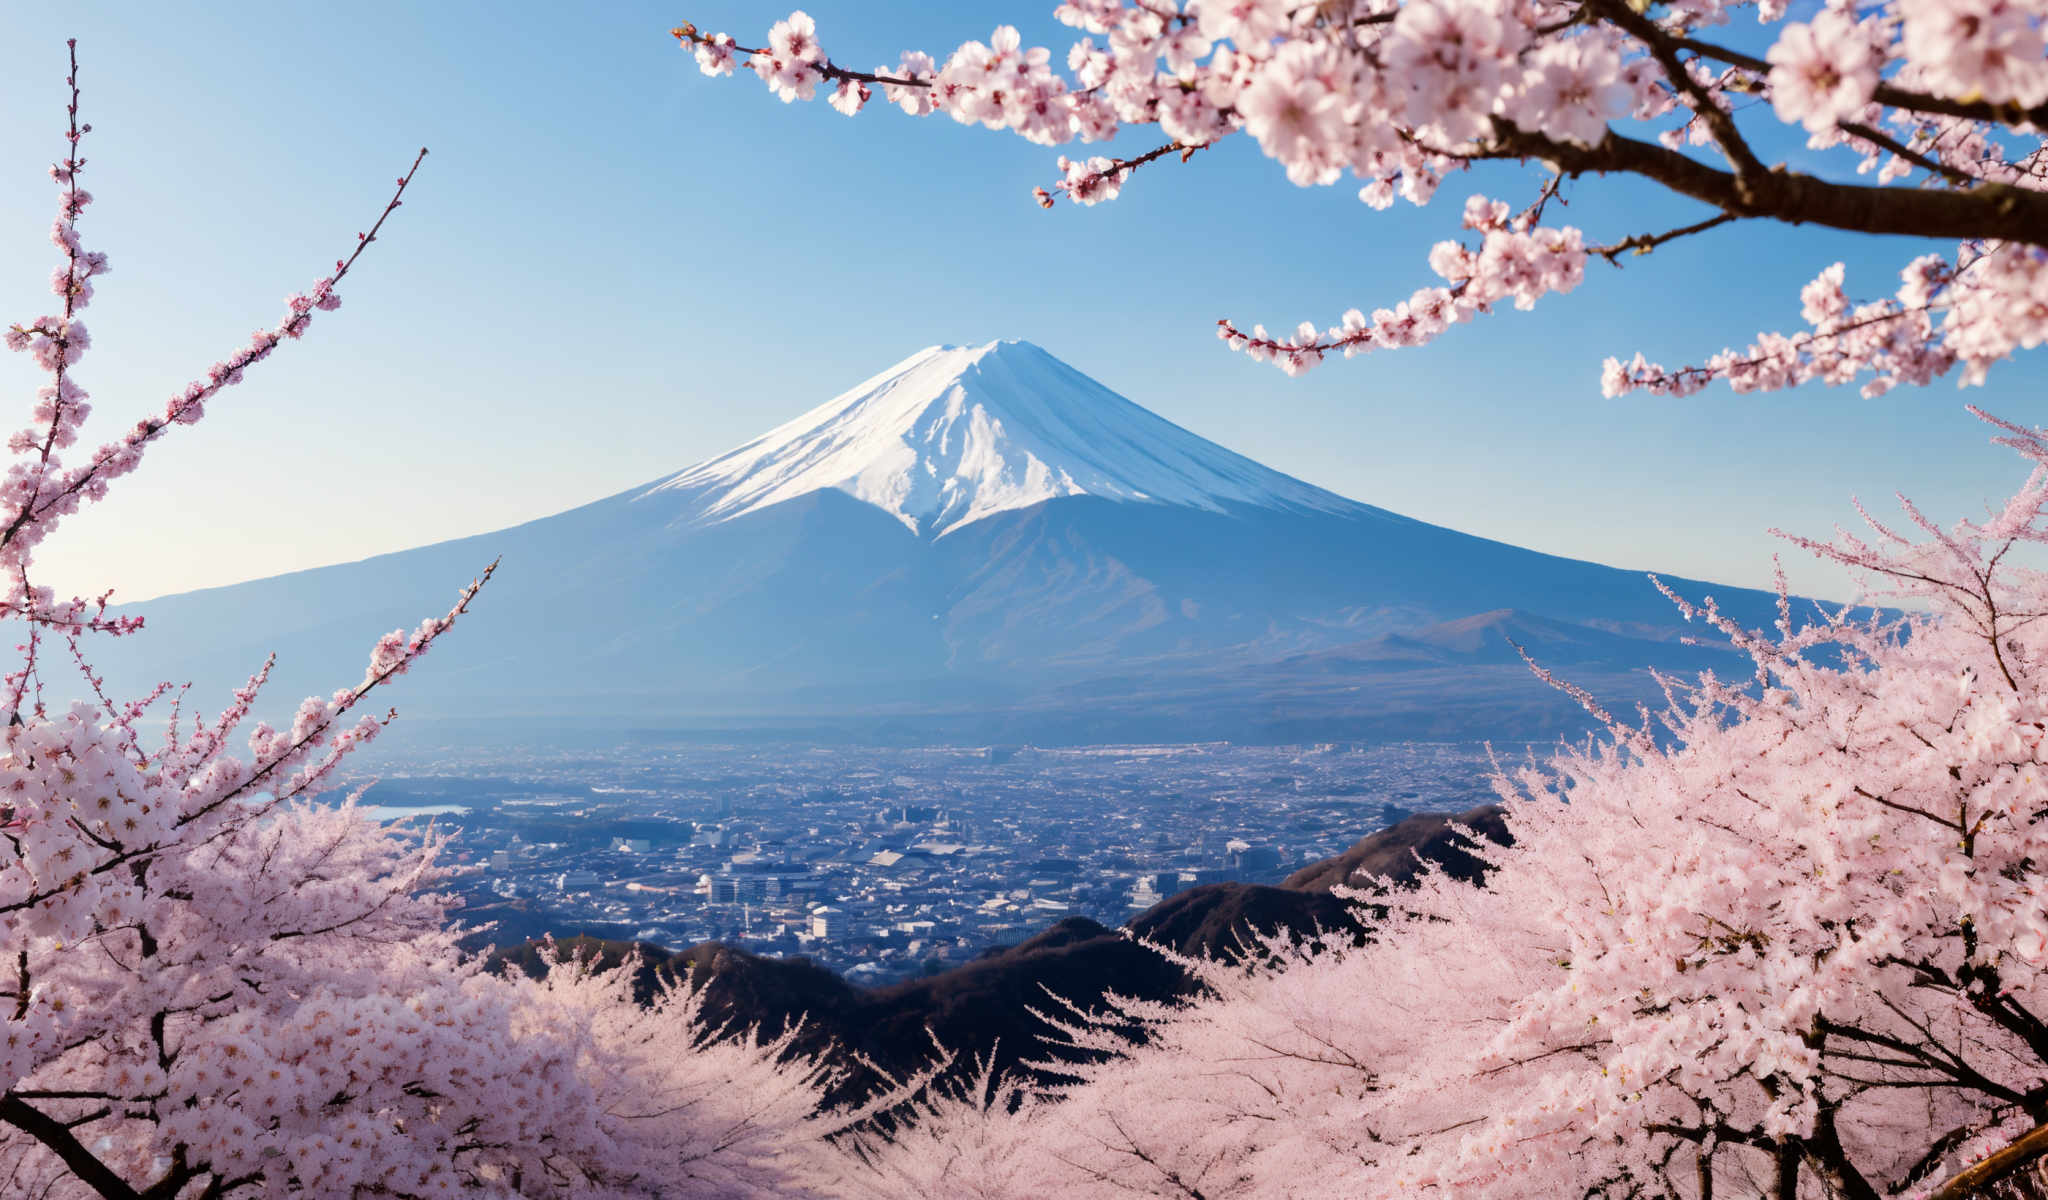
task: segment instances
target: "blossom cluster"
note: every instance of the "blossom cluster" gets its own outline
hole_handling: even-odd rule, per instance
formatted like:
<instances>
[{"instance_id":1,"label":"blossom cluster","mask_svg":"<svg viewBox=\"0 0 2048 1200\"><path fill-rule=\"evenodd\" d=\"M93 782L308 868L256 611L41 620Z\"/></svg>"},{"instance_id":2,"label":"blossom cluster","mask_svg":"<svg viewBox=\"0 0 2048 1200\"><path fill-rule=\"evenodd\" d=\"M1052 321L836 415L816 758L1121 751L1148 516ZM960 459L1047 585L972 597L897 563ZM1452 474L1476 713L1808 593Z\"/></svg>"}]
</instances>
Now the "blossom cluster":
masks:
<instances>
[{"instance_id":1,"label":"blossom cluster","mask_svg":"<svg viewBox=\"0 0 2048 1200\"><path fill-rule=\"evenodd\" d=\"M1803 209L1793 199L1757 200L1765 169L1749 143L1766 114L1801 131L1815 150L1845 150L1880 189L1905 180L1962 193L1987 183L2048 192L2048 49L2042 0L1894 0L1863 6L1832 4L1798 21L1780 3L1758 5L1757 18L1774 29L1761 57L1707 39L1739 7L1722 0L1679 0L1648 13L1618 0L1064 0L1054 16L1085 34L1063 57L1026 45L1011 25L938 58L918 51L864 73L832 62L810 17L799 11L776 23L759 49L685 25L674 32L708 75L750 69L783 101L811 99L823 85L839 112L857 114L876 87L911 115L942 114L1048 145L1108 142L1132 127L1156 127L1161 147L1140 155L1061 155L1058 182L1034 193L1048 207L1061 195L1085 205L1115 198L1138 166L1245 134L1299 186L1353 182L1366 205L1427 204L1449 174L1485 158L1543 164L1560 179L1589 171L1633 173L1705 200L1684 150L1701 147L1723 160L1721 220L1587 247L1610 261L1736 219L1770 218L1911 233L1913 220L1869 217L1881 194L1838 209ZM1674 393L1717 377L1748 387L1785 387L1806 377L1871 380L1877 390L1930 378L1959 361L1969 383L2013 349L2039 344L2040 309L2004 303L2012 281L2000 279L1973 304L1967 285L1937 298L1921 317L1886 330L1887 350L1823 351L1831 366L1811 372L1788 368L1808 339L1798 334L1667 377L1643 364L1632 384ZM1274 338L1224 325L1228 344L1298 373L1334 351L1416 343L1348 318L1336 327ZM1985 258L1981 276L2007 275L2048 238L1977 235L1972 210L1959 207L1951 224L1968 244L1954 260ZM1472 290L1524 293L1489 271L1524 269L1521 255L1479 256ZM1459 316L1487 311L1475 300Z\"/></svg>"},{"instance_id":2,"label":"blossom cluster","mask_svg":"<svg viewBox=\"0 0 2048 1200\"><path fill-rule=\"evenodd\" d=\"M1246 335L1228 321L1219 322L1218 334L1226 343L1260 361L1272 361L1290 374L1299 374L1339 349L1347 357L1377 349L1425 345L1457 323L1465 322L1509 299L1517 309L1531 309L1544 294L1570 292L1582 282L1588 252L1576 227L1549 228L1534 226L1534 209L1510 218L1507 204L1475 195L1467 201L1465 227L1481 234L1477 248L1455 241L1438 242L1429 255L1430 266L1449 285L1423 288L1391 309L1377 309L1369 318L1356 308L1345 314L1341 325L1323 331L1306 322L1291 335L1270 335L1259 325Z\"/></svg>"},{"instance_id":3,"label":"blossom cluster","mask_svg":"<svg viewBox=\"0 0 2048 1200\"><path fill-rule=\"evenodd\" d=\"M2048 248L2000 242L1956 263L1938 254L1922 255L1907 266L1894 297L1853 304L1844 289L1844 264L1834 263L1801 292L1802 313L1810 329L1789 335L1763 332L1746 350L1727 349L1694 366L1669 370L1638 355L1628 363L1610 357L1603 372L1603 389L1610 397L1638 390L1665 395L1686 396L1719 379L1738 392L1779 389L1817 380L1840 385L1862 377L1861 394L1874 398L1901 384L1923 385L1959 366L1966 383L1981 383L1994 363L2048 341Z\"/></svg>"}]
</instances>

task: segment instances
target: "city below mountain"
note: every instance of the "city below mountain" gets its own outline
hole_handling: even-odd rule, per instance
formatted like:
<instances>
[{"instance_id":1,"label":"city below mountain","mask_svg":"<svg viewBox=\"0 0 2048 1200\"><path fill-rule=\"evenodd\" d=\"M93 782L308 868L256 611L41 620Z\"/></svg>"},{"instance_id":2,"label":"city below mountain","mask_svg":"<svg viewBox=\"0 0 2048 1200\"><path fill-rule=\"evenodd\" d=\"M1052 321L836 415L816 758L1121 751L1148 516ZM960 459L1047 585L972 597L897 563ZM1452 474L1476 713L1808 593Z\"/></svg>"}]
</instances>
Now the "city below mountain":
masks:
<instances>
[{"instance_id":1,"label":"city below mountain","mask_svg":"<svg viewBox=\"0 0 2048 1200\"><path fill-rule=\"evenodd\" d=\"M1380 879L1405 888L1431 865L1458 879L1483 881L1486 866L1468 850L1477 843L1511 843L1500 806L1489 805L1463 812L1416 814L1363 838L1340 855L1302 867L1271 886L1233 882L1200 885L1165 898L1113 930L1087 918L1067 918L1014 945L993 948L969 963L879 988L862 988L806 958L772 958L720 942L698 943L679 952L625 938L622 930L578 929L540 913L493 905L466 913L468 923L488 927L465 940L472 949L489 949L492 966L544 974L542 933L554 935L558 951L595 954L608 964L641 957L641 995L651 994L656 972L675 978L685 971L704 988L708 1015L714 1022L771 1036L800 1028L798 1046L850 1068L834 1099L857 1101L888 1078L903 1079L946 1062L948 1078L971 1081L985 1066L1003 1072L1023 1070L1043 1081L1058 1078L1057 1064L1083 1061L1049 1022L1074 1012L1109 1013L1113 997L1152 1003L1187 999L1197 988L1194 976L1160 952L1236 963L1268 936L1302 943L1353 944L1367 934L1360 909L1332 894L1332 888Z\"/></svg>"},{"instance_id":2,"label":"city below mountain","mask_svg":"<svg viewBox=\"0 0 2048 1200\"><path fill-rule=\"evenodd\" d=\"M356 681L375 637L444 610L454 589L496 558L503 564L467 619L393 695L409 716L588 724L776 736L1091 742L1117 740L1546 737L1584 727L1578 707L1534 678L1514 647L1608 699L1650 695L1646 669L1739 665L1727 651L1681 643L1685 623L1642 573L1550 556L1440 528L1342 497L1259 465L1161 419L1026 342L926 349L757 440L650 484L522 526L349 563L155 600L144 606L154 634L113 647L106 666L116 685L187 679L220 696L275 650L272 704ZM1771 619L1770 596L1714 588L1722 606L1760 624ZM1670 581L1696 598L1706 584Z\"/></svg>"}]
</instances>

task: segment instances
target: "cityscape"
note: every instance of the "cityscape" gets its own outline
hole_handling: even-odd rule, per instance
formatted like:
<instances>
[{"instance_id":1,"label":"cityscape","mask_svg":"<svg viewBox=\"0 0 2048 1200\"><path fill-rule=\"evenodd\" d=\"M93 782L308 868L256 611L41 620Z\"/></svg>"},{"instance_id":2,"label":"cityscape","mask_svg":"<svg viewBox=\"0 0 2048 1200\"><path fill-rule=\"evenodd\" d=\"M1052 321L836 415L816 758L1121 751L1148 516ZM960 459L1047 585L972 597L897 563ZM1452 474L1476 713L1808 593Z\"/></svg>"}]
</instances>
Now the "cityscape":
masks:
<instances>
[{"instance_id":1,"label":"cityscape","mask_svg":"<svg viewBox=\"0 0 2048 1200\"><path fill-rule=\"evenodd\" d=\"M1226 880L1270 884L1416 811L1460 811L1492 798L1486 747L1468 744L1248 746L1225 743L1046 749L1026 746L891 748L708 745L636 741L601 750L412 750L392 760L361 800L379 817L406 820L446 836L466 925L496 924L476 944L503 945L547 933L637 940L673 949L714 939L771 957L800 955L868 985L936 972L1075 915L1113 926L1184 887Z\"/></svg>"}]
</instances>

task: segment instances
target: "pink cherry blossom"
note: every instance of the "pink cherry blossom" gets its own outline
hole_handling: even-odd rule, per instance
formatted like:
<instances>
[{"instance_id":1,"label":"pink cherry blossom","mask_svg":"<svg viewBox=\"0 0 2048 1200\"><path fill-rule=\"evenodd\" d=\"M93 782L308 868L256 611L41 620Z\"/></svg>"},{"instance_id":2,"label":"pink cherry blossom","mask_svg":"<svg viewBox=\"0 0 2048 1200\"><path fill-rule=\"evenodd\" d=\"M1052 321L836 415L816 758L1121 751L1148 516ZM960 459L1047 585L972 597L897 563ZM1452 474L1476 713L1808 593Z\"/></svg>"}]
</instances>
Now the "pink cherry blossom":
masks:
<instances>
[{"instance_id":1,"label":"pink cherry blossom","mask_svg":"<svg viewBox=\"0 0 2048 1200\"><path fill-rule=\"evenodd\" d=\"M1548 42L1532 55L1521 98L1529 110L1546 115L1540 131L1560 140L1593 146L1605 134L1608 122L1627 113L1632 92L1621 78L1621 60L1609 44L1593 38L1581 38L1563 42Z\"/></svg>"},{"instance_id":2,"label":"pink cherry blossom","mask_svg":"<svg viewBox=\"0 0 2048 1200\"><path fill-rule=\"evenodd\" d=\"M814 63L822 61L823 53L817 42L815 24L809 15L801 11L795 11L787 18L774 24L770 31L769 42L773 56L784 61Z\"/></svg>"},{"instance_id":3,"label":"pink cherry blossom","mask_svg":"<svg viewBox=\"0 0 2048 1200\"><path fill-rule=\"evenodd\" d=\"M852 80L843 80L836 86L829 102L834 109L849 117L859 112L871 95L869 87L864 83Z\"/></svg>"},{"instance_id":4,"label":"pink cherry blossom","mask_svg":"<svg viewBox=\"0 0 2048 1200\"><path fill-rule=\"evenodd\" d=\"M2033 106L2048 100L2048 44L2044 44L2043 13L2038 5L2019 0L1897 0L1902 26L1901 50L1927 85L1955 98L1979 93L1991 101Z\"/></svg>"},{"instance_id":5,"label":"pink cherry blossom","mask_svg":"<svg viewBox=\"0 0 2048 1200\"><path fill-rule=\"evenodd\" d=\"M1291 42L1268 60L1238 97L1237 110L1246 128L1269 155L1288 163L1290 179L1299 184L1315 183L1330 159L1330 152L1343 130L1341 97L1330 84L1328 73L1334 65L1316 46Z\"/></svg>"},{"instance_id":6,"label":"pink cherry blossom","mask_svg":"<svg viewBox=\"0 0 2048 1200\"><path fill-rule=\"evenodd\" d=\"M1832 8L1818 15L1811 24L1787 24L1766 56L1772 65L1769 77L1773 107L1781 120L1801 122L1810 131L1820 131L1858 113L1869 103L1878 80L1880 63L1867 30L1853 17Z\"/></svg>"}]
</instances>

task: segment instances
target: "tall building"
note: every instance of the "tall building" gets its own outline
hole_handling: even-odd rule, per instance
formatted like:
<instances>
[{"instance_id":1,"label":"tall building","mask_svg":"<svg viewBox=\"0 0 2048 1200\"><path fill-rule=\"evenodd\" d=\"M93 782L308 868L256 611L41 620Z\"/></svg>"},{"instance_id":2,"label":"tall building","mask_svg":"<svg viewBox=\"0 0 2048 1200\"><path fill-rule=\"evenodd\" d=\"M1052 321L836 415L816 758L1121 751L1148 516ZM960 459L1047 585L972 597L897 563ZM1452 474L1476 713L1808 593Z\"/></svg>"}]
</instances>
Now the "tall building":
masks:
<instances>
[{"instance_id":1,"label":"tall building","mask_svg":"<svg viewBox=\"0 0 2048 1200\"><path fill-rule=\"evenodd\" d=\"M560 874L556 880L557 890L563 893L581 892L593 890L601 886L602 880L596 873L587 869L575 869Z\"/></svg>"}]
</instances>

